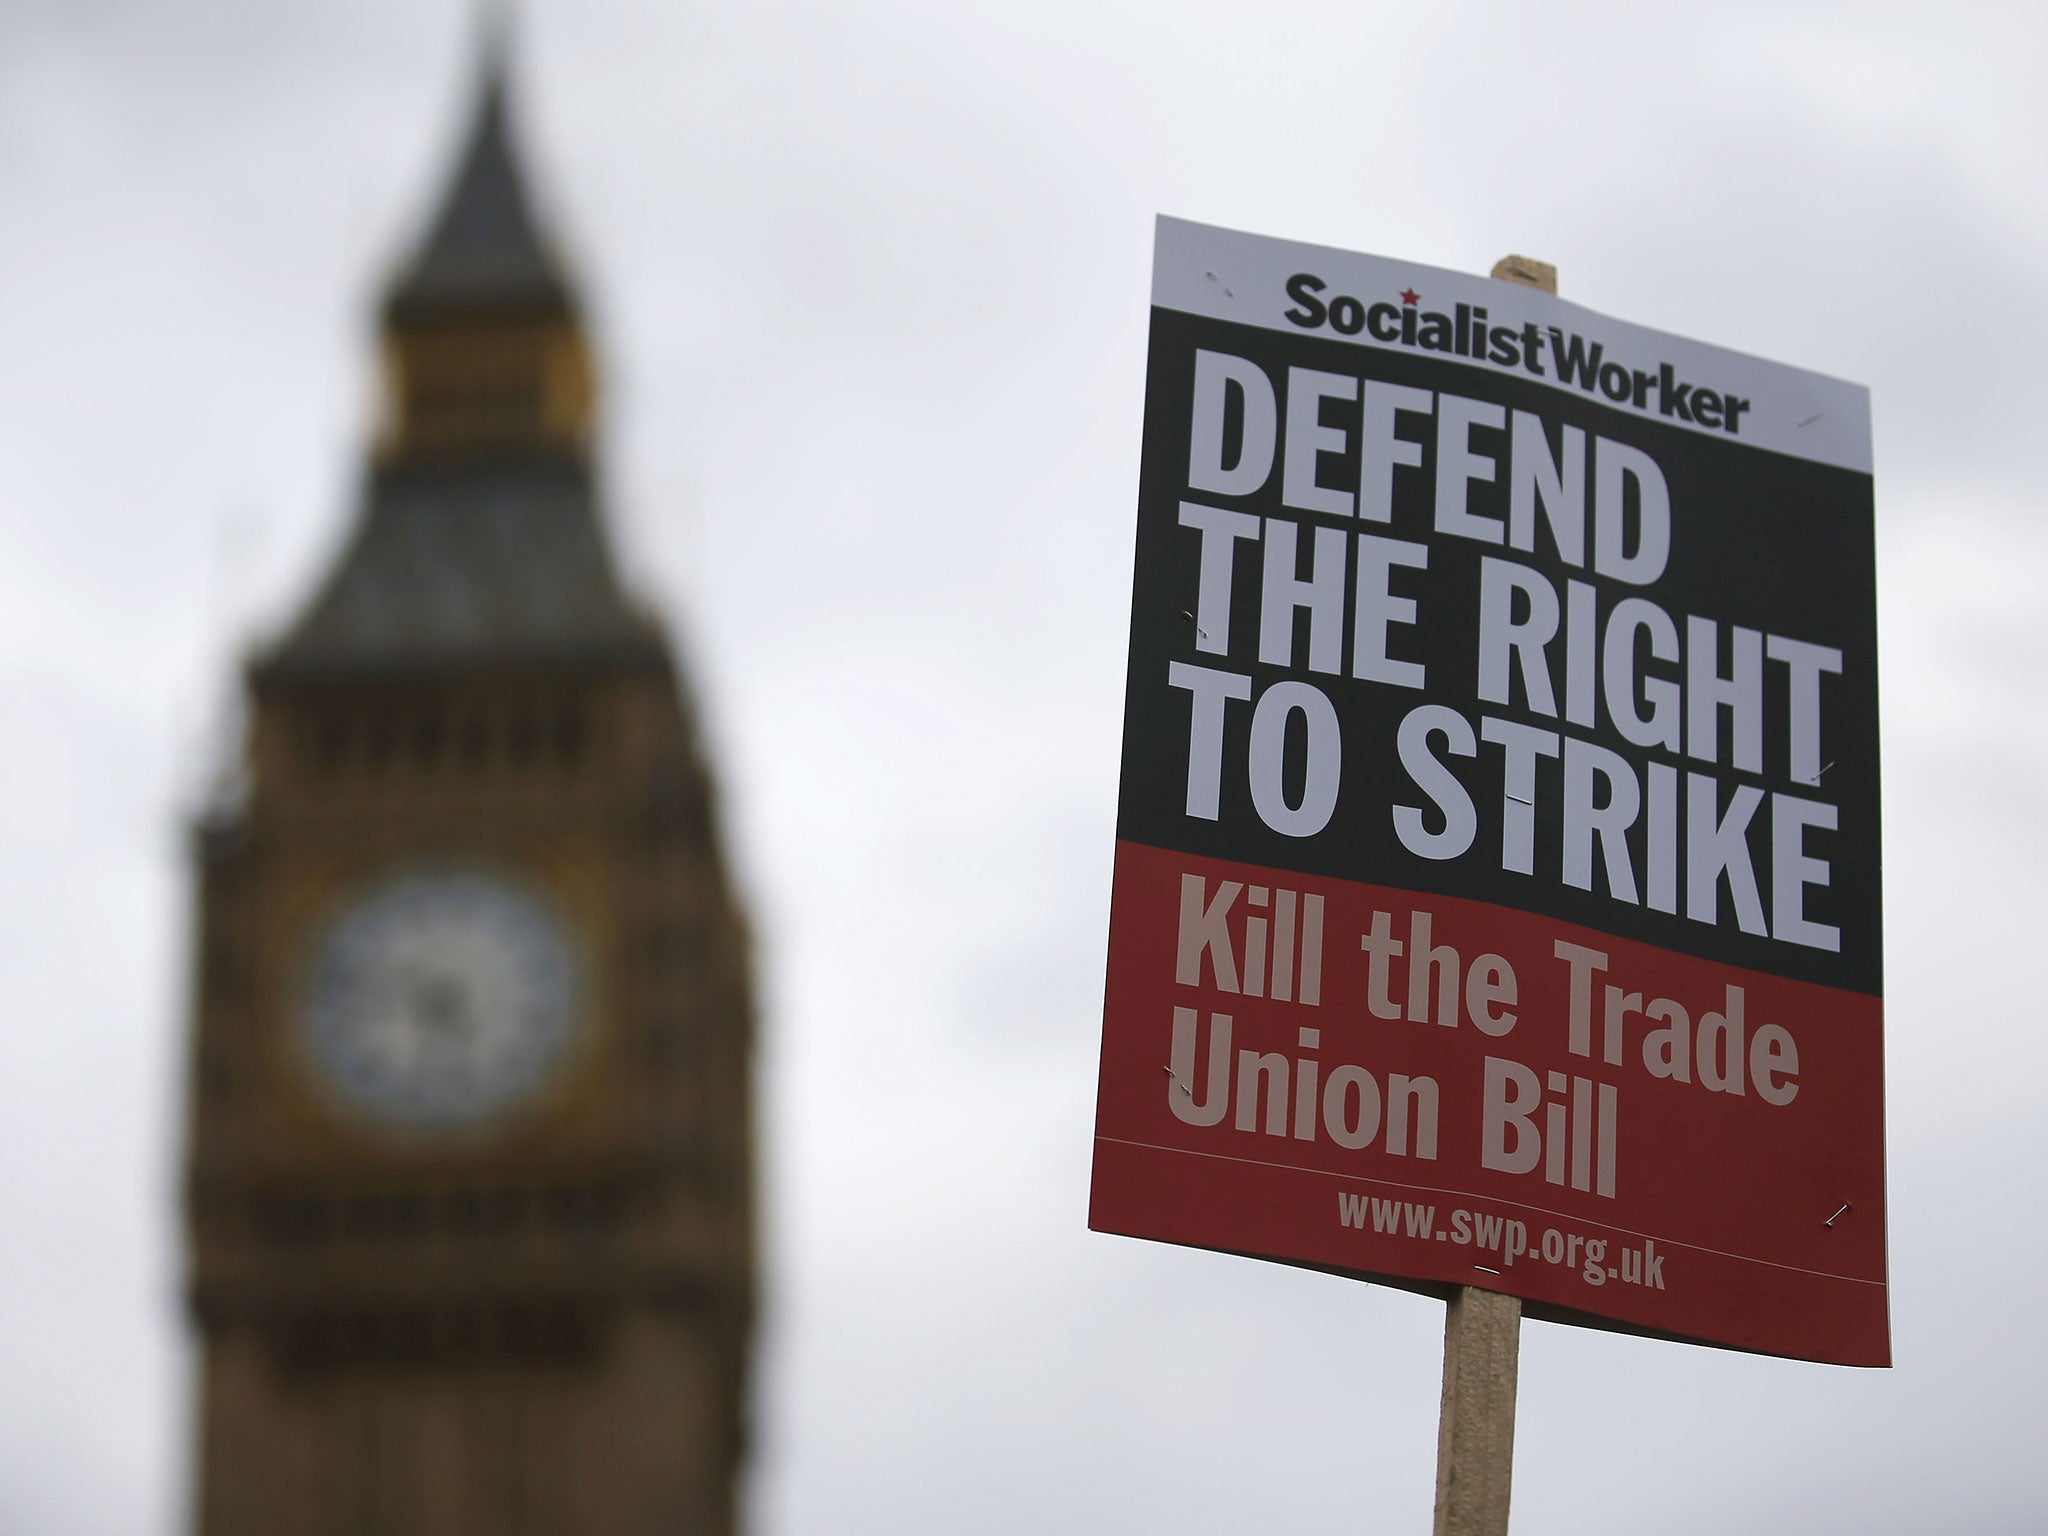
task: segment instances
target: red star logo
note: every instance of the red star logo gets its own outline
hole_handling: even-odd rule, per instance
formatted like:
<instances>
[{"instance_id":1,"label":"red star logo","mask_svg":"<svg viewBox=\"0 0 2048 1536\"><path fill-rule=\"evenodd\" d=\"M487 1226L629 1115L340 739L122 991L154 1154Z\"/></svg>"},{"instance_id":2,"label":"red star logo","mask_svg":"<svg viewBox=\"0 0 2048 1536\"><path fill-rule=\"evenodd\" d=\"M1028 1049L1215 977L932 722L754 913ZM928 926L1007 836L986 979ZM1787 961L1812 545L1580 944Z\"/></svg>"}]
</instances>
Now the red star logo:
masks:
<instances>
[{"instance_id":1,"label":"red star logo","mask_svg":"<svg viewBox=\"0 0 2048 1536\"><path fill-rule=\"evenodd\" d=\"M1399 296L1404 304L1411 307L1419 303L1420 295L1411 288L1402 291Z\"/></svg>"}]
</instances>

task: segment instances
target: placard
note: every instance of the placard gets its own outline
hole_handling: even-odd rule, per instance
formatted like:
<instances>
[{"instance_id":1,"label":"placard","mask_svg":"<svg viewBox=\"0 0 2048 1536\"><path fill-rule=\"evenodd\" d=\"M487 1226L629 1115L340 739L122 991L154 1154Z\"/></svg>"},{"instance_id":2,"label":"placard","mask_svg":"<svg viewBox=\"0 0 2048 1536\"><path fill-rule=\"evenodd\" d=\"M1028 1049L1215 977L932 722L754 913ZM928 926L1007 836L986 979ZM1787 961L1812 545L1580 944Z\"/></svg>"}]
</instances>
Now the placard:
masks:
<instances>
[{"instance_id":1,"label":"placard","mask_svg":"<svg viewBox=\"0 0 2048 1536\"><path fill-rule=\"evenodd\" d=\"M1312 1265L1432 1291L1473 1284L1521 1296L1532 1314L1840 1363L1887 1365L1878 740L1872 491L1867 393L1853 385L1619 322L1519 285L1161 219L1157 236L1119 812L1090 1221L1098 1229Z\"/></svg>"}]
</instances>

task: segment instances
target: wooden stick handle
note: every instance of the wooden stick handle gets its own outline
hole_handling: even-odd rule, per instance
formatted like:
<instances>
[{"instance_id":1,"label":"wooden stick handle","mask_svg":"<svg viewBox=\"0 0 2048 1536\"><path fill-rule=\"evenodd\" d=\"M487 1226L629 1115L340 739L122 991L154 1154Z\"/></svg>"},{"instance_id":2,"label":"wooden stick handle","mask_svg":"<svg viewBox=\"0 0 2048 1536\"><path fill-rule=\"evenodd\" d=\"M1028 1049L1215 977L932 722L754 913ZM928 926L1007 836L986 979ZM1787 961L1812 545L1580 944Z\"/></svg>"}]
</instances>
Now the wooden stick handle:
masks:
<instances>
[{"instance_id":1,"label":"wooden stick handle","mask_svg":"<svg viewBox=\"0 0 2048 1536\"><path fill-rule=\"evenodd\" d=\"M1434 1536L1507 1536L1511 1492L1521 1310L1519 1298L1463 1286L1448 1302L1438 1448ZM1494 264L1489 276L1556 295L1558 288L1555 265L1511 254Z\"/></svg>"},{"instance_id":2,"label":"wooden stick handle","mask_svg":"<svg viewBox=\"0 0 2048 1536\"><path fill-rule=\"evenodd\" d=\"M1492 279L1517 283L1554 295L1558 293L1557 270L1553 264L1518 255L1509 255L1496 262L1489 275Z\"/></svg>"},{"instance_id":3,"label":"wooden stick handle","mask_svg":"<svg viewBox=\"0 0 2048 1536\"><path fill-rule=\"evenodd\" d=\"M1504 1536L1508 1529L1513 1457L1521 1305L1518 1298L1464 1286L1448 1301L1438 1452L1434 1536Z\"/></svg>"}]
</instances>

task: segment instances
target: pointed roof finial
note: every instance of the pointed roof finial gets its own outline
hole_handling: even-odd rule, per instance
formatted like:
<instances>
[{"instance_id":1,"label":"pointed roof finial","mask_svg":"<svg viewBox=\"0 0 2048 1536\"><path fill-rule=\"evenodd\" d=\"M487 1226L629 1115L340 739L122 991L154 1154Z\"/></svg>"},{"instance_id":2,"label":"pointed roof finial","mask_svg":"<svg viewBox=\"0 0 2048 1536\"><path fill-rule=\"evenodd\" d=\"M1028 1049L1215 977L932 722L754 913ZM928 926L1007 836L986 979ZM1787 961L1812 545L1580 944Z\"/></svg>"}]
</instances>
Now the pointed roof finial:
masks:
<instances>
[{"instance_id":1,"label":"pointed roof finial","mask_svg":"<svg viewBox=\"0 0 2048 1536\"><path fill-rule=\"evenodd\" d=\"M505 72L512 29L512 15L509 0L479 0L477 14L478 52L485 78L489 80L501 80Z\"/></svg>"},{"instance_id":2,"label":"pointed roof finial","mask_svg":"<svg viewBox=\"0 0 2048 1536\"><path fill-rule=\"evenodd\" d=\"M510 46L510 9L500 0L484 0L478 11L478 85L474 115L454 177L414 256L401 270L386 303L387 319L411 319L463 312L570 308L569 288L540 230L512 147L507 81Z\"/></svg>"}]
</instances>

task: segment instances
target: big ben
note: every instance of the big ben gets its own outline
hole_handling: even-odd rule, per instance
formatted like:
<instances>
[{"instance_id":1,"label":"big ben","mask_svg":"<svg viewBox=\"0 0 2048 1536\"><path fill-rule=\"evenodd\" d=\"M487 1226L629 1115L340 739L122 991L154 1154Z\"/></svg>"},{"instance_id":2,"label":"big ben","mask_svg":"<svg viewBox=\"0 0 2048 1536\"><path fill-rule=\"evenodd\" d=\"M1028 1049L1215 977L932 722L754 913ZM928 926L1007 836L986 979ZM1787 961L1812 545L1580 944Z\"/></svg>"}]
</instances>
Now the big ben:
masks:
<instances>
[{"instance_id":1,"label":"big ben","mask_svg":"<svg viewBox=\"0 0 2048 1536\"><path fill-rule=\"evenodd\" d=\"M195 830L198 900L186 1196L190 1305L201 1358L196 1528L201 1535L730 1532L734 1527L754 1282L750 1100L751 1003L743 924L718 847L711 781L673 654L654 618L626 596L605 540L593 462L594 368L573 285L536 219L516 158L501 54L491 52L454 176L381 304L380 410L353 525L335 562L294 621L246 666L248 741L240 794Z\"/></svg>"}]
</instances>

